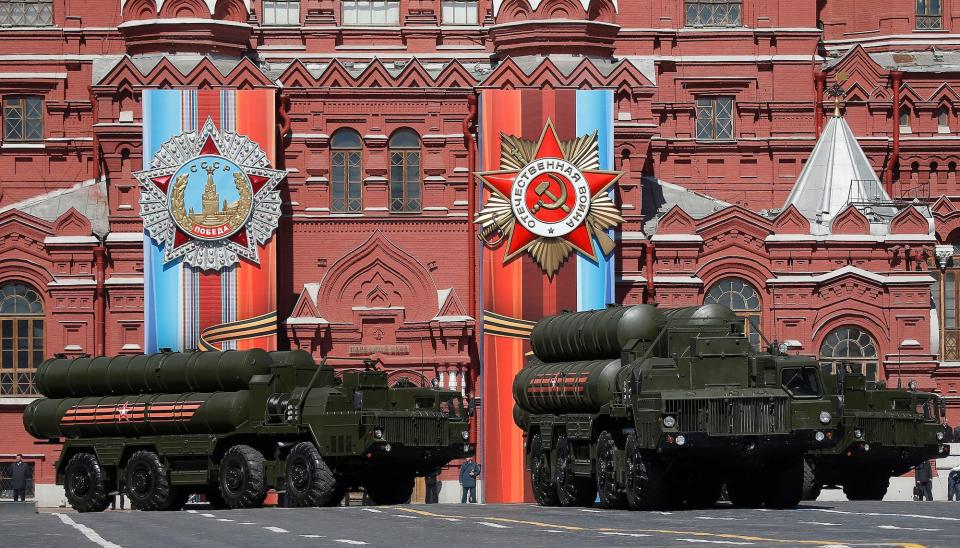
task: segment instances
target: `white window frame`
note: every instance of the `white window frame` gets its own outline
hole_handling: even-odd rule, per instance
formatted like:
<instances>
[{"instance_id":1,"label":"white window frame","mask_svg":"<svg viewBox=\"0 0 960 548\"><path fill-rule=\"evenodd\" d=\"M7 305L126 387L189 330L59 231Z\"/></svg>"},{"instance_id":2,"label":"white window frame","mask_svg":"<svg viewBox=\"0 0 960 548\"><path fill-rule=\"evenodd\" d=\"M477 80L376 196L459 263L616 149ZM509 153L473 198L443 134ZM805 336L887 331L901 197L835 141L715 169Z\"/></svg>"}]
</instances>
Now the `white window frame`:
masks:
<instances>
[{"instance_id":1,"label":"white window frame","mask_svg":"<svg viewBox=\"0 0 960 548\"><path fill-rule=\"evenodd\" d=\"M262 24L265 26L296 26L300 24L300 0L263 0L263 20Z\"/></svg>"},{"instance_id":2,"label":"white window frame","mask_svg":"<svg viewBox=\"0 0 960 548\"><path fill-rule=\"evenodd\" d=\"M398 26L400 22L399 12L400 8L400 0L343 0L341 4L342 8L342 25L347 26Z\"/></svg>"},{"instance_id":3,"label":"white window frame","mask_svg":"<svg viewBox=\"0 0 960 548\"><path fill-rule=\"evenodd\" d=\"M444 25L478 25L479 17L479 0L442 0L442 21Z\"/></svg>"}]
</instances>

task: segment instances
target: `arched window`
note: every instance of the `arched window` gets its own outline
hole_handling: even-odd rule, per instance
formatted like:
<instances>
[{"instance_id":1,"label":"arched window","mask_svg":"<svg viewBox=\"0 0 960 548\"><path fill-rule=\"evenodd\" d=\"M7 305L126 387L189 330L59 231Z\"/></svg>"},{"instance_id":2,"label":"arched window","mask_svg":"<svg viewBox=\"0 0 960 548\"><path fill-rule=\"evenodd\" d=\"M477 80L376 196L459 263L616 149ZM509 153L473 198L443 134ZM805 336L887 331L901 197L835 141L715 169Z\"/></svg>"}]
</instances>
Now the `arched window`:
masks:
<instances>
[{"instance_id":1,"label":"arched window","mask_svg":"<svg viewBox=\"0 0 960 548\"><path fill-rule=\"evenodd\" d=\"M44 321L42 300L34 288L22 283L12 282L0 286L0 396L35 394L33 379L35 368L44 360Z\"/></svg>"},{"instance_id":2,"label":"arched window","mask_svg":"<svg viewBox=\"0 0 960 548\"><path fill-rule=\"evenodd\" d=\"M899 128L902 133L911 133L911 112L909 107L905 106L901 108L899 115Z\"/></svg>"},{"instance_id":3,"label":"arched window","mask_svg":"<svg viewBox=\"0 0 960 548\"><path fill-rule=\"evenodd\" d=\"M722 279L710 288L704 301L705 304L721 304L730 308L740 317L744 318L744 332L754 346L759 347L761 341L759 329L761 317L761 302L759 293L750 283L738 278L731 277Z\"/></svg>"},{"instance_id":4,"label":"arched window","mask_svg":"<svg viewBox=\"0 0 960 548\"><path fill-rule=\"evenodd\" d=\"M361 212L362 206L361 194L362 190L362 139L357 131L350 129L342 129L335 132L331 139L331 212L348 213L354 213Z\"/></svg>"},{"instance_id":5,"label":"arched window","mask_svg":"<svg viewBox=\"0 0 960 548\"><path fill-rule=\"evenodd\" d=\"M949 133L951 132L949 120L949 111L948 106L944 105L939 107L936 114L937 117L938 133Z\"/></svg>"},{"instance_id":6,"label":"arched window","mask_svg":"<svg viewBox=\"0 0 960 548\"><path fill-rule=\"evenodd\" d=\"M878 354L875 342L871 335L857 326L847 325L833 330L824 338L820 348L820 360L830 365L831 370L836 371L837 363L852 363L871 380L876 380L878 369Z\"/></svg>"},{"instance_id":7,"label":"arched window","mask_svg":"<svg viewBox=\"0 0 960 548\"><path fill-rule=\"evenodd\" d=\"M420 138L416 132L406 127L393 132L389 142L391 171L390 172L390 212L420 212L422 205Z\"/></svg>"}]
</instances>

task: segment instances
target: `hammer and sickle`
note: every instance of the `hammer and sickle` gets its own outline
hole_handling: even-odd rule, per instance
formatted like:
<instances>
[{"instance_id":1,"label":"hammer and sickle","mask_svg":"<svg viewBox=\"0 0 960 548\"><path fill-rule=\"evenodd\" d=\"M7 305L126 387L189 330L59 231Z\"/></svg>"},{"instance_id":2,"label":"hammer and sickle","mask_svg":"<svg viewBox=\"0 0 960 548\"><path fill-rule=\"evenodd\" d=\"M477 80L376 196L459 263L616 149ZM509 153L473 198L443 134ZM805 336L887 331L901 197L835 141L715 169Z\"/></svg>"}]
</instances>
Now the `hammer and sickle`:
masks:
<instances>
[{"instance_id":1,"label":"hammer and sickle","mask_svg":"<svg viewBox=\"0 0 960 548\"><path fill-rule=\"evenodd\" d=\"M568 193L567 185L557 174L548 173L544 175L558 183L561 189L561 193L558 197L550 191L550 181L544 181L538 184L533 190L539 197L538 201L534 205L531 209L531 213L537 213L541 208L549 210L561 209L566 213L570 213L570 208L565 204ZM544 197L553 201L549 202L545 202Z\"/></svg>"}]
</instances>

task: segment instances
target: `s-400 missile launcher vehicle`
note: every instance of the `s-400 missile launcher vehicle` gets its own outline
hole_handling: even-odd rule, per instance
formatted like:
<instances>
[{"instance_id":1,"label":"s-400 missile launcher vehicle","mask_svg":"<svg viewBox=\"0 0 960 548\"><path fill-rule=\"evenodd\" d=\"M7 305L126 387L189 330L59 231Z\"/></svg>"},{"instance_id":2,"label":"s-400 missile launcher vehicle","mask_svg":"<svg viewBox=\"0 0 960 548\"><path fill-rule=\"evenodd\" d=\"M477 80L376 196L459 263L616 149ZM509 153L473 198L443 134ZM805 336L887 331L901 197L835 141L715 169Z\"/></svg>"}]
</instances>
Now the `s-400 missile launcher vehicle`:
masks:
<instances>
[{"instance_id":1,"label":"s-400 missile launcher vehicle","mask_svg":"<svg viewBox=\"0 0 960 548\"><path fill-rule=\"evenodd\" d=\"M48 360L39 367L36 377L37 389L46 396L29 404L22 419L28 432L38 439L64 439L61 456L56 464L57 483L63 485L70 505L80 512L104 511L115 492L126 493L134 507L143 510L172 510L182 508L190 494L203 493L215 507L246 508L261 506L269 489L285 490L289 504L301 506L337 506L348 489L361 486L374 504L398 504L409 500L416 476L426 475L452 460L474 454L469 439L469 414L458 392L426 387L389 387L386 373L376 369L374 361L337 375L326 359L318 365L305 351L275 352L248 350L238 351L178 353Z\"/></svg>"},{"instance_id":2,"label":"s-400 missile launcher vehicle","mask_svg":"<svg viewBox=\"0 0 960 548\"><path fill-rule=\"evenodd\" d=\"M811 358L757 351L744 334L744 321L723 305L668 309L639 305L549 316L536 324L530 337L534 356L514 379L515 421L526 434L526 458L536 499L541 505L592 506L598 494L601 506L609 508L655 509L710 506L719 500L724 483L734 506L788 508L800 503L803 485L803 455L811 449L834 444L838 427L835 402L824 396L819 364Z\"/></svg>"},{"instance_id":3,"label":"s-400 missile launcher vehicle","mask_svg":"<svg viewBox=\"0 0 960 548\"><path fill-rule=\"evenodd\" d=\"M835 374L827 364L824 373L825 391L838 400L842 408L842 424L837 445L812 451L805 461L805 500L815 500L824 486L840 486L849 500L882 500L888 488L890 478L904 474L924 461L949 456L950 428L945 423L945 400L937 394L917 391L914 380L910 382L907 389L890 389L881 381L868 380L862 372L862 364L840 362Z\"/></svg>"}]
</instances>

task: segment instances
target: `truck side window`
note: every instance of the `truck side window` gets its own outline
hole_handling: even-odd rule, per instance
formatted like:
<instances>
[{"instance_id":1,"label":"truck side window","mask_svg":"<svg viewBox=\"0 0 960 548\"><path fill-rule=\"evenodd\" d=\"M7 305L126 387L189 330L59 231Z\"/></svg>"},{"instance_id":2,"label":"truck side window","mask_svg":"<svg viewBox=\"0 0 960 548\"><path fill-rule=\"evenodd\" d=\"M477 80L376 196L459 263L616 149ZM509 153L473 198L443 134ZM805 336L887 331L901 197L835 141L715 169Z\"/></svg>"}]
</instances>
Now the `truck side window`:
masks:
<instances>
[{"instance_id":1,"label":"truck side window","mask_svg":"<svg viewBox=\"0 0 960 548\"><path fill-rule=\"evenodd\" d=\"M816 397L820 396L821 392L817 374L817 369L814 367L790 367L781 370L781 384L793 397Z\"/></svg>"}]
</instances>

